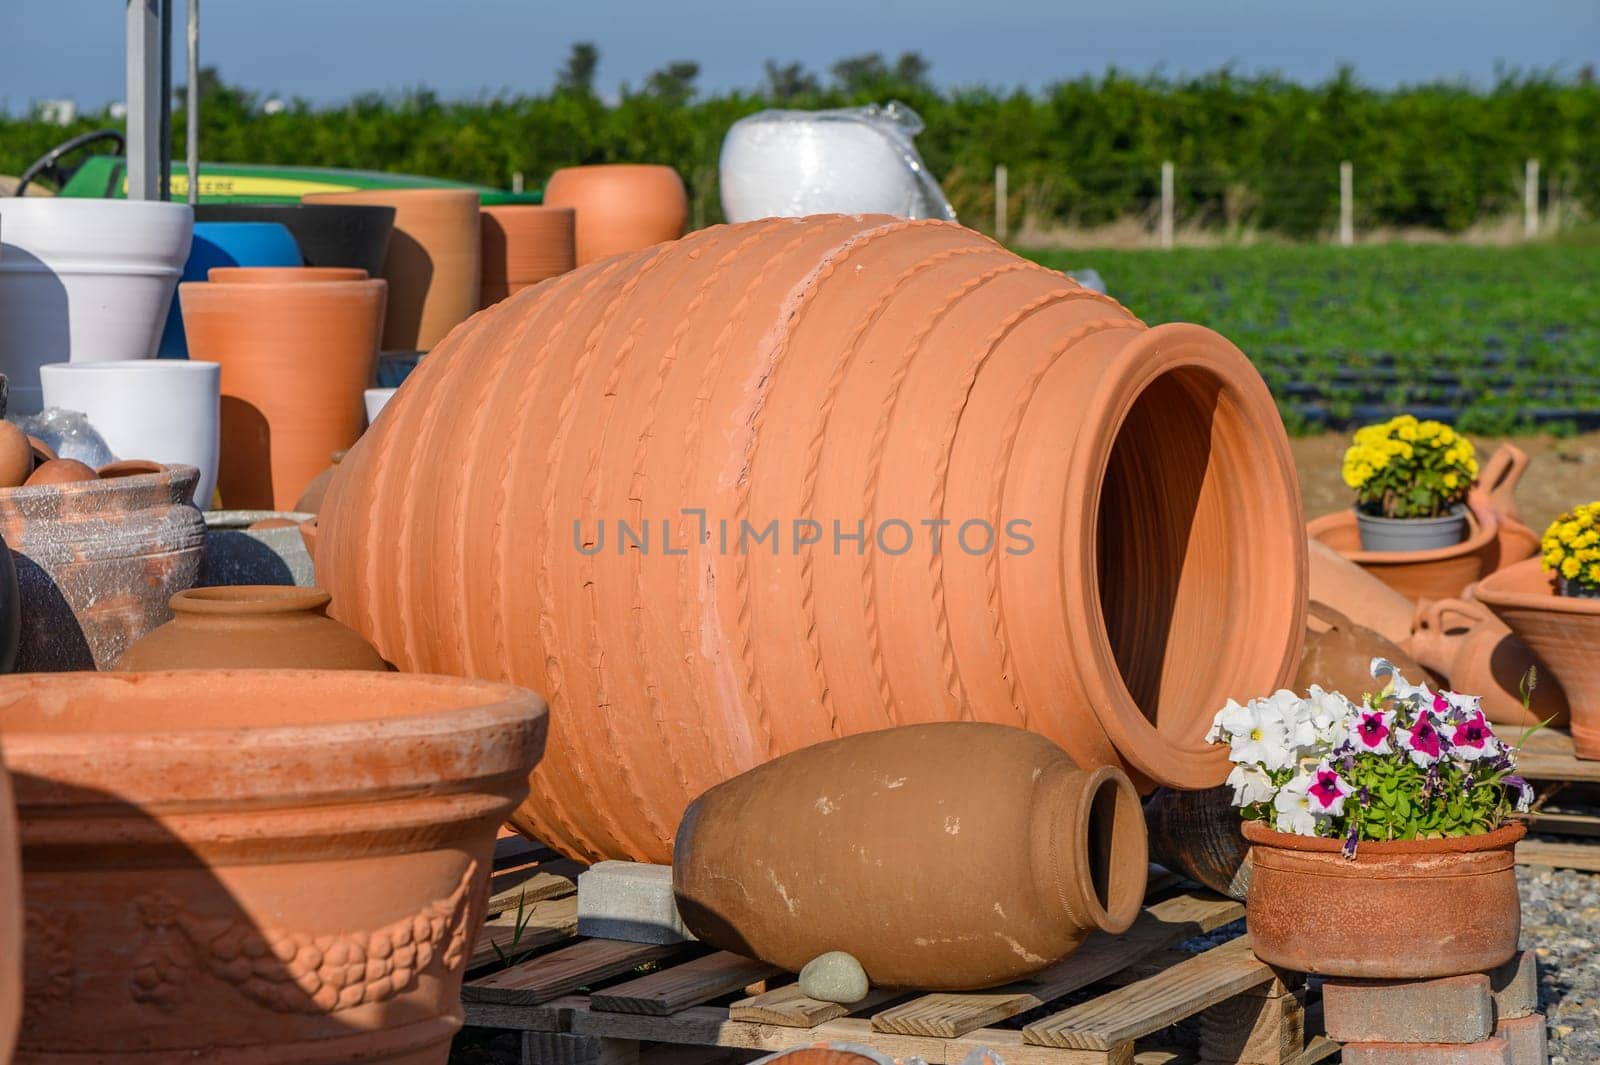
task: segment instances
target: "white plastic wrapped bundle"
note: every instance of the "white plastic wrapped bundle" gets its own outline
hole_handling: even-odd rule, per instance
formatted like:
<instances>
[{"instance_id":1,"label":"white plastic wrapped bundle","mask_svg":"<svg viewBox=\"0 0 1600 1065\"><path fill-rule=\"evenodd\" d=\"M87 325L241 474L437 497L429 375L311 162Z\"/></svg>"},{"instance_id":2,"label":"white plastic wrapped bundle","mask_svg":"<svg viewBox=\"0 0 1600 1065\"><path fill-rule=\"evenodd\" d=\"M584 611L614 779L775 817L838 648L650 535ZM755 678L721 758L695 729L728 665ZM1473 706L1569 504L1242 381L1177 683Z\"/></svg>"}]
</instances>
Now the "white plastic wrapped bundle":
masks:
<instances>
[{"instance_id":1,"label":"white plastic wrapped bundle","mask_svg":"<svg viewBox=\"0 0 1600 1065\"><path fill-rule=\"evenodd\" d=\"M924 127L919 117L906 106L892 101L889 105L820 111L766 110L734 122L725 138L720 159L720 189L725 218L732 223L767 217L791 217L827 213L880 213L912 218L956 218L953 210L916 150L912 139Z\"/></svg>"}]
</instances>

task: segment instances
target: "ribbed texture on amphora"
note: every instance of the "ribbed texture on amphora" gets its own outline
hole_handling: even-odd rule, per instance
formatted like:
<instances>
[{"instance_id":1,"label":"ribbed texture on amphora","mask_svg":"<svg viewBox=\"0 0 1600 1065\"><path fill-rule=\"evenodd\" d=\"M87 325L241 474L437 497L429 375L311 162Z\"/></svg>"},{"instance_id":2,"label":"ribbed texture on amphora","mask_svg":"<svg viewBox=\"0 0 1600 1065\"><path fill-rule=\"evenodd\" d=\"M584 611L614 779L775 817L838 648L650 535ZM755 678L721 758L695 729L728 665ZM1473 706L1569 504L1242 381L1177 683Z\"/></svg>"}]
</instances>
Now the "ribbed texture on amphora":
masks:
<instances>
[{"instance_id":1,"label":"ribbed texture on amphora","mask_svg":"<svg viewBox=\"0 0 1600 1065\"><path fill-rule=\"evenodd\" d=\"M666 861L680 813L704 789L762 761L828 738L901 724L967 719L1022 726L1058 742L1080 766L1122 764L1140 779L1196 788L1221 782L1228 763L1203 737L1221 703L1270 691L1292 676L1303 636L1306 554L1297 486L1282 425L1260 376L1227 340L1193 325L1148 329L1121 306L952 223L825 215L719 227L555 278L473 318L431 353L339 469L320 520L317 568L338 616L400 668L520 679L552 702L551 747L516 824L574 855Z\"/></svg>"}]
</instances>

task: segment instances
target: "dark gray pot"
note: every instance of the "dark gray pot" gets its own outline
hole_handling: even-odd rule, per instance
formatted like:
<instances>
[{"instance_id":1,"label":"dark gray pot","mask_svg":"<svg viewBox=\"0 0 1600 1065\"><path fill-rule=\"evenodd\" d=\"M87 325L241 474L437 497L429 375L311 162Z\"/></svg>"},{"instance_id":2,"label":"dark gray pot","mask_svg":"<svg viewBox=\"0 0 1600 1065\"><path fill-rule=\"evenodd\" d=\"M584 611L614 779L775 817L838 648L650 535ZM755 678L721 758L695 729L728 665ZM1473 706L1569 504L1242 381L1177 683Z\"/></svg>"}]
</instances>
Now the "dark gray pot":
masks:
<instances>
[{"instance_id":1,"label":"dark gray pot","mask_svg":"<svg viewBox=\"0 0 1600 1065\"><path fill-rule=\"evenodd\" d=\"M1456 504L1447 515L1433 518L1393 519L1366 514L1359 506L1356 511L1362 548L1367 551L1418 552L1454 546L1464 541L1468 533L1467 510L1465 504Z\"/></svg>"},{"instance_id":2,"label":"dark gray pot","mask_svg":"<svg viewBox=\"0 0 1600 1065\"><path fill-rule=\"evenodd\" d=\"M285 518L297 522L309 520L313 515L294 512L248 511L211 511L204 513L208 531L205 557L198 585L204 587L226 585L294 585L311 588L315 583L314 569L300 529L296 527L249 529L249 525L267 518Z\"/></svg>"},{"instance_id":3,"label":"dark gray pot","mask_svg":"<svg viewBox=\"0 0 1600 1065\"><path fill-rule=\"evenodd\" d=\"M1587 599L1600 599L1600 587L1588 586L1575 581L1570 581L1562 576L1557 576L1557 590L1560 596Z\"/></svg>"}]
</instances>

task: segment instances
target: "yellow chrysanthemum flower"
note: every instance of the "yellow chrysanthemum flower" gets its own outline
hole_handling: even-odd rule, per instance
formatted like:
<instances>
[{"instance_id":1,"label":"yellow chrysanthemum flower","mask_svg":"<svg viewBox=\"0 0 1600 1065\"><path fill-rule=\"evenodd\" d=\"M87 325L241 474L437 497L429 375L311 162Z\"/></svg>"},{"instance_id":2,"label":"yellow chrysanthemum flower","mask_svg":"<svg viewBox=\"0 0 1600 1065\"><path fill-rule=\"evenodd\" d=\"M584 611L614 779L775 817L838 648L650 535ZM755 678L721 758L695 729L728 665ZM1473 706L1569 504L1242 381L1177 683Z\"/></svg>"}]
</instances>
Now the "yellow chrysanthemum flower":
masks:
<instances>
[{"instance_id":1,"label":"yellow chrysanthemum flower","mask_svg":"<svg viewBox=\"0 0 1600 1065\"><path fill-rule=\"evenodd\" d=\"M1578 560L1574 557L1569 556L1561 563L1560 570L1561 574L1569 580L1576 579L1582 571L1582 567Z\"/></svg>"}]
</instances>

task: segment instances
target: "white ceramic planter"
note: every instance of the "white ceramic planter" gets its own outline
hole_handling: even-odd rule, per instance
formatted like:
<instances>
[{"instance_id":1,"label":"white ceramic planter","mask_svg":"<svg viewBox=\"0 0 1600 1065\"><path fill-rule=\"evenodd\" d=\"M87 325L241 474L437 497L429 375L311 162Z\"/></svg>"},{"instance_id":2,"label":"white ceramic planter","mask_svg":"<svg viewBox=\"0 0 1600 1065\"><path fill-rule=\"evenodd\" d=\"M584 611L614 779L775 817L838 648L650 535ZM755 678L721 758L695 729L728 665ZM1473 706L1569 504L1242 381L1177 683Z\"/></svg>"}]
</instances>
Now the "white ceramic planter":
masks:
<instances>
[{"instance_id":1,"label":"white ceramic planter","mask_svg":"<svg viewBox=\"0 0 1600 1065\"><path fill-rule=\"evenodd\" d=\"M364 398L368 425L373 424L381 411L398 389L390 387L391 388L371 388L364 390Z\"/></svg>"},{"instance_id":2,"label":"white ceramic planter","mask_svg":"<svg viewBox=\"0 0 1600 1065\"><path fill-rule=\"evenodd\" d=\"M196 466L201 472L193 499L203 511L211 506L219 459L220 366L216 363L171 359L140 359L131 361L58 363L40 367L44 405L83 412L119 459L143 459Z\"/></svg>"},{"instance_id":3,"label":"white ceramic planter","mask_svg":"<svg viewBox=\"0 0 1600 1065\"><path fill-rule=\"evenodd\" d=\"M42 406L37 372L42 365L59 362L102 362L149 358L155 352L164 318L189 250L193 228L192 211L187 205L158 202L43 197L39 198L0 198L0 226L3 230L0 265L0 369L10 377L10 411L18 414L36 413Z\"/></svg>"}]
</instances>

